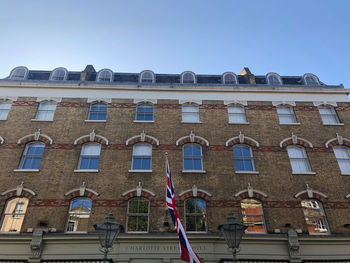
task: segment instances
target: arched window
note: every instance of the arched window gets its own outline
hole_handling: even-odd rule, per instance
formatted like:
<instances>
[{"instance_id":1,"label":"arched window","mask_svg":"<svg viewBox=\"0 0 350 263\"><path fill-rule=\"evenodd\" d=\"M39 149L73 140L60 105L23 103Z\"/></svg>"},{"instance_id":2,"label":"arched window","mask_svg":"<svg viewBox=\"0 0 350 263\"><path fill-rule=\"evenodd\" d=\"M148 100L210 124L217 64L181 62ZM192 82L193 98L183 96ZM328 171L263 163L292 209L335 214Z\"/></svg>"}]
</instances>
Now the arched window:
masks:
<instances>
[{"instance_id":1,"label":"arched window","mask_svg":"<svg viewBox=\"0 0 350 263\"><path fill-rule=\"evenodd\" d=\"M40 164L43 153L44 152L45 144L40 142L32 142L34 143L29 143L27 144L23 153L22 158L20 164L20 169L39 169Z\"/></svg>"},{"instance_id":2,"label":"arched window","mask_svg":"<svg viewBox=\"0 0 350 263\"><path fill-rule=\"evenodd\" d=\"M246 232L251 233L265 233L266 231L263 209L261 202L257 200L249 198L250 199L243 199L241 202L241 206L243 219L243 223L247 226Z\"/></svg>"},{"instance_id":3,"label":"arched window","mask_svg":"<svg viewBox=\"0 0 350 263\"><path fill-rule=\"evenodd\" d=\"M345 174L350 173L350 149L346 147L336 146L337 147L333 147L333 150L337 160L339 166L342 174L344 173Z\"/></svg>"},{"instance_id":4,"label":"arched window","mask_svg":"<svg viewBox=\"0 0 350 263\"><path fill-rule=\"evenodd\" d=\"M97 143L87 143L82 146L78 167L79 170L96 170L98 169L99 157L100 157L101 145Z\"/></svg>"},{"instance_id":5,"label":"arched window","mask_svg":"<svg viewBox=\"0 0 350 263\"><path fill-rule=\"evenodd\" d=\"M97 81L100 82L112 82L113 72L111 70L105 69L100 71L99 71L97 75Z\"/></svg>"},{"instance_id":6,"label":"arched window","mask_svg":"<svg viewBox=\"0 0 350 263\"><path fill-rule=\"evenodd\" d=\"M200 145L198 144L190 143L192 144L185 144L183 147L183 158L184 170L196 170L200 171L203 170L202 161L202 149Z\"/></svg>"},{"instance_id":7,"label":"arched window","mask_svg":"<svg viewBox=\"0 0 350 263\"><path fill-rule=\"evenodd\" d=\"M305 74L303 78L304 78L304 83L309 86L316 86L320 84L318 79L315 75L311 74Z\"/></svg>"},{"instance_id":8,"label":"arched window","mask_svg":"<svg viewBox=\"0 0 350 263\"><path fill-rule=\"evenodd\" d=\"M206 232L207 230L207 217L206 204L205 200L198 198L190 198L186 200L185 201L185 213L186 231L197 232Z\"/></svg>"},{"instance_id":9,"label":"arched window","mask_svg":"<svg viewBox=\"0 0 350 263\"><path fill-rule=\"evenodd\" d=\"M319 201L315 200L302 200L301 204L306 222L308 231L311 235L329 234L329 229L324 211L322 205Z\"/></svg>"},{"instance_id":10,"label":"arched window","mask_svg":"<svg viewBox=\"0 0 350 263\"><path fill-rule=\"evenodd\" d=\"M68 73L66 69L62 68L56 68L58 69L54 69L52 73L51 72L50 80L57 81L62 81L66 80Z\"/></svg>"},{"instance_id":11,"label":"arched window","mask_svg":"<svg viewBox=\"0 0 350 263\"><path fill-rule=\"evenodd\" d=\"M35 119L38 120L45 120L52 121L54 117L54 115L56 108L56 102L52 101L46 101L40 103L37 111Z\"/></svg>"},{"instance_id":12,"label":"arched window","mask_svg":"<svg viewBox=\"0 0 350 263\"><path fill-rule=\"evenodd\" d=\"M286 106L278 106L277 108L277 112L279 119L280 124L292 124L297 123L295 115L292 107Z\"/></svg>"},{"instance_id":13,"label":"arched window","mask_svg":"<svg viewBox=\"0 0 350 263\"><path fill-rule=\"evenodd\" d=\"M127 222L127 232L148 232L149 210L150 203L147 199L139 197L131 199L130 199L128 203Z\"/></svg>"},{"instance_id":14,"label":"arched window","mask_svg":"<svg viewBox=\"0 0 350 263\"><path fill-rule=\"evenodd\" d=\"M199 111L199 106L195 104L183 104L182 107L182 122L200 122Z\"/></svg>"},{"instance_id":15,"label":"arched window","mask_svg":"<svg viewBox=\"0 0 350 263\"><path fill-rule=\"evenodd\" d=\"M227 107L228 113L229 123L246 123L246 116L244 107L240 105L230 105Z\"/></svg>"},{"instance_id":16,"label":"arched window","mask_svg":"<svg viewBox=\"0 0 350 263\"><path fill-rule=\"evenodd\" d=\"M279 79L275 76L274 75L270 75L269 77L268 75L268 81L269 85L279 85L281 84Z\"/></svg>"},{"instance_id":17,"label":"arched window","mask_svg":"<svg viewBox=\"0 0 350 263\"><path fill-rule=\"evenodd\" d=\"M235 167L236 171L255 171L254 163L253 158L251 147L250 147L246 145L235 145L233 148L233 152L235 164Z\"/></svg>"},{"instance_id":18,"label":"arched window","mask_svg":"<svg viewBox=\"0 0 350 263\"><path fill-rule=\"evenodd\" d=\"M319 111L323 124L335 124L340 123L339 119L335 110L333 107L318 107Z\"/></svg>"},{"instance_id":19,"label":"arched window","mask_svg":"<svg viewBox=\"0 0 350 263\"><path fill-rule=\"evenodd\" d=\"M10 101L0 101L0 120L6 120L9 112L11 108L12 104L12 102Z\"/></svg>"},{"instance_id":20,"label":"arched window","mask_svg":"<svg viewBox=\"0 0 350 263\"><path fill-rule=\"evenodd\" d=\"M103 103L94 103L90 105L88 120L103 121L107 120L106 119L107 111L107 105Z\"/></svg>"},{"instance_id":21,"label":"arched window","mask_svg":"<svg viewBox=\"0 0 350 263\"><path fill-rule=\"evenodd\" d=\"M10 199L6 202L6 205L2 216L1 225L1 232L20 232L23 223L29 200L27 198L21 197L18 197Z\"/></svg>"},{"instance_id":22,"label":"arched window","mask_svg":"<svg viewBox=\"0 0 350 263\"><path fill-rule=\"evenodd\" d=\"M154 76L153 72L149 71L143 71L140 76L140 82L143 83L154 83Z\"/></svg>"},{"instance_id":23,"label":"arched window","mask_svg":"<svg viewBox=\"0 0 350 263\"><path fill-rule=\"evenodd\" d=\"M311 168L307 157L305 149L303 147L295 146L288 146L287 149L288 154L293 173L304 173L311 172Z\"/></svg>"},{"instance_id":24,"label":"arched window","mask_svg":"<svg viewBox=\"0 0 350 263\"><path fill-rule=\"evenodd\" d=\"M70 203L67 222L66 227L66 232L88 232L90 214L91 214L92 203L91 199L87 198L74 198Z\"/></svg>"},{"instance_id":25,"label":"arched window","mask_svg":"<svg viewBox=\"0 0 350 263\"><path fill-rule=\"evenodd\" d=\"M139 143L139 144L134 145L133 149L132 164L132 170L151 170L152 150L152 145L148 144Z\"/></svg>"},{"instance_id":26,"label":"arched window","mask_svg":"<svg viewBox=\"0 0 350 263\"><path fill-rule=\"evenodd\" d=\"M138 104L136 110L136 121L153 121L153 105L149 103L140 103L142 104Z\"/></svg>"},{"instance_id":27,"label":"arched window","mask_svg":"<svg viewBox=\"0 0 350 263\"><path fill-rule=\"evenodd\" d=\"M237 77L232 73L224 73L223 78L223 84L236 84L237 82Z\"/></svg>"},{"instance_id":28,"label":"arched window","mask_svg":"<svg viewBox=\"0 0 350 263\"><path fill-rule=\"evenodd\" d=\"M10 75L10 79L17 80L22 80L27 78L28 73L28 69L25 67L18 67L12 70Z\"/></svg>"},{"instance_id":29,"label":"arched window","mask_svg":"<svg viewBox=\"0 0 350 263\"><path fill-rule=\"evenodd\" d=\"M195 77L194 73L190 72L184 72L183 74L182 72L181 79L181 83L186 84L193 84L197 81L195 81Z\"/></svg>"}]
</instances>

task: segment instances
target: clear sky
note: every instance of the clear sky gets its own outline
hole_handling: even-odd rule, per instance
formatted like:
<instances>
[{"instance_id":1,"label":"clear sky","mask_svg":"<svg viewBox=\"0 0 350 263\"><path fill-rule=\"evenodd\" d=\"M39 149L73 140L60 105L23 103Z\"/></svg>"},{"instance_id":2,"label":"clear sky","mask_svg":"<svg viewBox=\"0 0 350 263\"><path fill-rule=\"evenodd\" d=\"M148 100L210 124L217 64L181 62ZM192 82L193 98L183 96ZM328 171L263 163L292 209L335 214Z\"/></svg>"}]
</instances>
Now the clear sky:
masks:
<instances>
[{"instance_id":1,"label":"clear sky","mask_svg":"<svg viewBox=\"0 0 350 263\"><path fill-rule=\"evenodd\" d=\"M8 76L11 69L22 64L30 69L51 70L61 65L69 70L83 70L87 64L93 64L96 70L103 68L109 68L116 72L139 72L146 69L150 69L157 73L180 73L186 70L191 70L199 74L220 74L226 71L232 71L238 74L244 66L249 67L254 75L264 75L269 72L275 72L281 75L302 75L306 73L314 73L326 84L343 84L350 89L349 71L350 67L350 0L218 0L214 1L198 0L101 0L97 1L79 0L21 0L0 0L0 79Z\"/></svg>"}]
</instances>

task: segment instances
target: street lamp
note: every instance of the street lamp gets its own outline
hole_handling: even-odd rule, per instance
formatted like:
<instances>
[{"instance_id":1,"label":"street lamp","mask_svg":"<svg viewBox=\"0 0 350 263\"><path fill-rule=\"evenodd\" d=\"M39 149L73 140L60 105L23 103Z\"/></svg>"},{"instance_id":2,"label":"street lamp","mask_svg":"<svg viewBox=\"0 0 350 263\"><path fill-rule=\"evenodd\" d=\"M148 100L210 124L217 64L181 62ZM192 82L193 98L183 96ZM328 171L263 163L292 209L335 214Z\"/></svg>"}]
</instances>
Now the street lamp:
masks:
<instances>
[{"instance_id":1,"label":"street lamp","mask_svg":"<svg viewBox=\"0 0 350 263\"><path fill-rule=\"evenodd\" d=\"M107 260L107 255L110 250L111 250L115 239L120 232L123 227L122 225L115 221L115 219L111 211L109 213L106 217L104 222L94 224L94 229L98 232L100 244L101 244L101 249L100 249L104 254L103 262L105 263Z\"/></svg>"},{"instance_id":2,"label":"street lamp","mask_svg":"<svg viewBox=\"0 0 350 263\"><path fill-rule=\"evenodd\" d=\"M232 211L231 210L227 218L227 222L224 223L218 226L218 230L222 232L227 244L230 249L232 249L233 257L234 262L237 262L237 258L236 255L239 250L239 245L242 237L247 226L244 225L236 221L236 219L234 216Z\"/></svg>"}]
</instances>

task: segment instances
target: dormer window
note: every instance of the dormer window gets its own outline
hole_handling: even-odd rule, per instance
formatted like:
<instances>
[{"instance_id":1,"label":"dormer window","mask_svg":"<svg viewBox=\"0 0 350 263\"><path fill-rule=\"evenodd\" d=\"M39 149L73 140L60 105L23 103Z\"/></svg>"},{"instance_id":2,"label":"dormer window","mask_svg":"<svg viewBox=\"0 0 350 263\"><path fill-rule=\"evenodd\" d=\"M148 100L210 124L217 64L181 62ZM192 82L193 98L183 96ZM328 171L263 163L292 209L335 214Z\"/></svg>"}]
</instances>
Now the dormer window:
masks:
<instances>
[{"instance_id":1,"label":"dormer window","mask_svg":"<svg viewBox=\"0 0 350 263\"><path fill-rule=\"evenodd\" d=\"M195 74L192 72L184 72L183 74L182 72L181 79L181 83L184 84L192 84L196 83L195 78Z\"/></svg>"},{"instance_id":2,"label":"dormer window","mask_svg":"<svg viewBox=\"0 0 350 263\"><path fill-rule=\"evenodd\" d=\"M18 67L14 69L13 69L10 75L10 79L17 80L22 80L27 78L28 73L28 69L25 67Z\"/></svg>"},{"instance_id":3,"label":"dormer window","mask_svg":"<svg viewBox=\"0 0 350 263\"><path fill-rule=\"evenodd\" d=\"M318 78L315 75L311 74L305 74L304 77L304 81L305 85L311 86L315 86L320 85Z\"/></svg>"},{"instance_id":4,"label":"dormer window","mask_svg":"<svg viewBox=\"0 0 350 263\"><path fill-rule=\"evenodd\" d=\"M113 73L112 71L107 69L104 69L100 71L99 72L97 75L97 81L100 82L112 82Z\"/></svg>"},{"instance_id":5,"label":"dormer window","mask_svg":"<svg viewBox=\"0 0 350 263\"><path fill-rule=\"evenodd\" d=\"M68 73L66 69L62 68L56 68L58 69L54 69L51 74L50 79L50 80L57 81L62 81L66 80Z\"/></svg>"},{"instance_id":6,"label":"dormer window","mask_svg":"<svg viewBox=\"0 0 350 263\"><path fill-rule=\"evenodd\" d=\"M142 73L141 71L140 78L140 82L143 83L152 83L156 82L154 80L154 73L151 71L143 71Z\"/></svg>"},{"instance_id":7,"label":"dormer window","mask_svg":"<svg viewBox=\"0 0 350 263\"><path fill-rule=\"evenodd\" d=\"M270 85L282 85L282 81L279 75L275 73L271 73L267 74L267 83Z\"/></svg>"},{"instance_id":8,"label":"dormer window","mask_svg":"<svg viewBox=\"0 0 350 263\"><path fill-rule=\"evenodd\" d=\"M237 84L237 78L235 74L234 73L226 72L228 73L224 73L223 76L222 80L223 84Z\"/></svg>"}]
</instances>

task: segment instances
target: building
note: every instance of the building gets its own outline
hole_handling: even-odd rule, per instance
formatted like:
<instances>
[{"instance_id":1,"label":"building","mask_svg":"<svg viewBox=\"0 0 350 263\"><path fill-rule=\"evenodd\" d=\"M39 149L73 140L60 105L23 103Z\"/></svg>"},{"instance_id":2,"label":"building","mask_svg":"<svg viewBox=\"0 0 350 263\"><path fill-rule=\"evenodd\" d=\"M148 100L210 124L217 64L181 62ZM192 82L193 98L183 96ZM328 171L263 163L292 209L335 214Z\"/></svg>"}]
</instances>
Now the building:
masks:
<instances>
[{"instance_id":1,"label":"building","mask_svg":"<svg viewBox=\"0 0 350 263\"><path fill-rule=\"evenodd\" d=\"M241 243L240 262L350 262L350 104L347 96L349 92L341 85L329 85L322 83L313 73L302 76L283 76L273 73L256 77L245 67L239 75L229 72L219 75L197 75L189 71L178 74L156 74L148 70L139 73L116 73L106 68L97 72L90 64L81 72L70 72L63 68L47 71L29 70L23 66L13 69L8 77L0 80L0 203L1 213L0 262L95 262L103 259L92 224L103 221L110 209L126 230L118 236L109 258L118 263L179 262L178 240L168 216L165 200L166 177L165 172L165 155L167 151L174 182L178 209L192 246L205 263L229 262L232 257L222 236L218 234L217 226L225 221L230 210L249 227Z\"/></svg>"}]
</instances>

